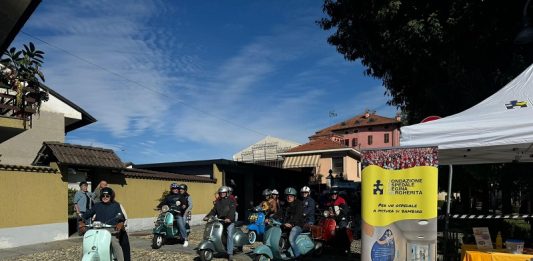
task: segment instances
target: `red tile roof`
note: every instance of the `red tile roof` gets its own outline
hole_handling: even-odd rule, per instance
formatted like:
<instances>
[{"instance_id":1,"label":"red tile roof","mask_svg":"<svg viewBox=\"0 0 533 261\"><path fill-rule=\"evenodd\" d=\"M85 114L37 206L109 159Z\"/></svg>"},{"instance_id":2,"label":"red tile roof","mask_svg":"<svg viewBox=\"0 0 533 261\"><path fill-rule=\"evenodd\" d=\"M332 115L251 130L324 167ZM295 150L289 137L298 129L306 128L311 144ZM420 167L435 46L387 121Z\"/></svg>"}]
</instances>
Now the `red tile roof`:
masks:
<instances>
[{"instance_id":1,"label":"red tile roof","mask_svg":"<svg viewBox=\"0 0 533 261\"><path fill-rule=\"evenodd\" d=\"M331 134L333 132L351 128L372 126L388 124L398 124L402 123L394 118L390 118L381 116L375 114L371 114L367 119L364 114L359 115L326 128L316 132L315 134L310 137L310 139L316 138L322 136Z\"/></svg>"},{"instance_id":2,"label":"red tile roof","mask_svg":"<svg viewBox=\"0 0 533 261\"><path fill-rule=\"evenodd\" d=\"M326 150L331 149L348 148L350 147L348 147L340 143L339 143L327 138L319 138L321 139L316 139L309 142L293 148L287 151L288 152L296 152L309 151Z\"/></svg>"}]
</instances>

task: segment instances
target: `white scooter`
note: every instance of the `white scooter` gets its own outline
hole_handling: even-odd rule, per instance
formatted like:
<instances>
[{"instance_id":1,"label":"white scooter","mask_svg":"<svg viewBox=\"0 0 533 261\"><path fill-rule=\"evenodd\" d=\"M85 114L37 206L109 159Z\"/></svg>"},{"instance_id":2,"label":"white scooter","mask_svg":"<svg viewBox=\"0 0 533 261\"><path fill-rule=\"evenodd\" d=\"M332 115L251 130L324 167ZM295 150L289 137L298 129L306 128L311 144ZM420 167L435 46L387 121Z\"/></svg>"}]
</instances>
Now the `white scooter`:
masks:
<instances>
[{"instance_id":1,"label":"white scooter","mask_svg":"<svg viewBox=\"0 0 533 261\"><path fill-rule=\"evenodd\" d=\"M106 224L108 222L104 223L95 220L92 224L84 225L89 230L84 234L83 241L83 248L82 261L92 261L96 260L103 261L110 261L117 260L117 255L113 254L119 251L123 250L118 246L114 246L111 241L113 236L120 232L115 231L115 226ZM121 213L118 213L115 219L119 220L123 218ZM119 255L122 256L122 253Z\"/></svg>"}]
</instances>

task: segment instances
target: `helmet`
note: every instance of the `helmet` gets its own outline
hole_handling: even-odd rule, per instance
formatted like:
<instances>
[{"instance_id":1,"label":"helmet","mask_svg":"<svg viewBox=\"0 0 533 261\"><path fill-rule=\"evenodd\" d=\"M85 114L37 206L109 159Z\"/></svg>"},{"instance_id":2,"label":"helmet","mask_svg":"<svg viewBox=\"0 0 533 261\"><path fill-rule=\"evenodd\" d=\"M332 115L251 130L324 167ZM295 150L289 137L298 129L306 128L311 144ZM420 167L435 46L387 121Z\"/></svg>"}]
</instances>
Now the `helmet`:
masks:
<instances>
[{"instance_id":1,"label":"helmet","mask_svg":"<svg viewBox=\"0 0 533 261\"><path fill-rule=\"evenodd\" d=\"M172 183L170 186L171 191L173 189L179 189L179 185L176 183Z\"/></svg>"},{"instance_id":2,"label":"helmet","mask_svg":"<svg viewBox=\"0 0 533 261\"><path fill-rule=\"evenodd\" d=\"M231 194L233 193L233 191L232 187L228 186L227 185L228 191L228 193Z\"/></svg>"},{"instance_id":3,"label":"helmet","mask_svg":"<svg viewBox=\"0 0 533 261\"><path fill-rule=\"evenodd\" d=\"M179 188L184 190L187 191L188 187L186 184L181 184L180 183Z\"/></svg>"},{"instance_id":4,"label":"helmet","mask_svg":"<svg viewBox=\"0 0 533 261\"><path fill-rule=\"evenodd\" d=\"M217 192L220 193L227 193L229 192L229 188L226 186L221 186L218 190Z\"/></svg>"},{"instance_id":5,"label":"helmet","mask_svg":"<svg viewBox=\"0 0 533 261\"><path fill-rule=\"evenodd\" d=\"M297 194L297 193L296 189L292 188L293 187L289 187L285 189L284 194L287 195L291 195L296 196Z\"/></svg>"},{"instance_id":6,"label":"helmet","mask_svg":"<svg viewBox=\"0 0 533 261\"><path fill-rule=\"evenodd\" d=\"M274 188L271 192L272 195L279 195L279 192L275 189Z\"/></svg>"},{"instance_id":7,"label":"helmet","mask_svg":"<svg viewBox=\"0 0 533 261\"><path fill-rule=\"evenodd\" d=\"M311 189L307 186L305 186L301 188L300 192L305 192L310 193L311 191Z\"/></svg>"},{"instance_id":8,"label":"helmet","mask_svg":"<svg viewBox=\"0 0 533 261\"><path fill-rule=\"evenodd\" d=\"M272 193L273 192L268 189L264 189L262 193L262 195L266 197L271 195Z\"/></svg>"},{"instance_id":9,"label":"helmet","mask_svg":"<svg viewBox=\"0 0 533 261\"><path fill-rule=\"evenodd\" d=\"M330 189L329 194L339 194L339 192L338 188L334 187Z\"/></svg>"},{"instance_id":10,"label":"helmet","mask_svg":"<svg viewBox=\"0 0 533 261\"><path fill-rule=\"evenodd\" d=\"M100 193L100 200L102 200L105 194L106 195L110 195L111 199L111 202L113 202L115 198L115 194L113 190L109 187L106 187L102 189Z\"/></svg>"}]
</instances>

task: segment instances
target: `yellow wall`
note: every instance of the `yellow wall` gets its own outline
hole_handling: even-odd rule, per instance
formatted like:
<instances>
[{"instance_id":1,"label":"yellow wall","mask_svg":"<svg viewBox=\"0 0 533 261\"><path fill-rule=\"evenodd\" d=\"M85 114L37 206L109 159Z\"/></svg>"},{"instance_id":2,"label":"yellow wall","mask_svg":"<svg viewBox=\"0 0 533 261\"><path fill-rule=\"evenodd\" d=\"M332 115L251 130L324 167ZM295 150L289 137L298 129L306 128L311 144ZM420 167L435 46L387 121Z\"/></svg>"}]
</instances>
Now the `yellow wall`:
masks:
<instances>
[{"instance_id":1,"label":"yellow wall","mask_svg":"<svg viewBox=\"0 0 533 261\"><path fill-rule=\"evenodd\" d=\"M15 171L0 170L0 228L67 222L67 202L68 198L66 184L62 181L61 173L46 173Z\"/></svg>"},{"instance_id":2,"label":"yellow wall","mask_svg":"<svg viewBox=\"0 0 533 261\"><path fill-rule=\"evenodd\" d=\"M116 193L116 200L122 204L127 212L128 218L142 218L153 217L158 213L153 209L159 204L159 200L163 192L169 190L169 185L174 182L180 184L185 183L188 187L188 192L191 196L193 201L193 207L192 214L205 214L209 212L213 206L214 194L221 185L222 177L219 171L215 176L217 183L198 183L179 181L130 178L126 178L126 185L121 186L113 184L110 185Z\"/></svg>"}]
</instances>

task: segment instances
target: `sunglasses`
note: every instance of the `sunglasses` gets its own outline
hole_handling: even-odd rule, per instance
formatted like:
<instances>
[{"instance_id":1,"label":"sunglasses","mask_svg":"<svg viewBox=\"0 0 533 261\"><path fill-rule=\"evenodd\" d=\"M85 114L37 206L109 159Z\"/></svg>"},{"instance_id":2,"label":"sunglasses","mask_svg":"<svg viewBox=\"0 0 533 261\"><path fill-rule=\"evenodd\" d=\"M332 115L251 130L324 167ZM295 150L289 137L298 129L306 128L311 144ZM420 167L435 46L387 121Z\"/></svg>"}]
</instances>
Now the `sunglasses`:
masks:
<instances>
[{"instance_id":1,"label":"sunglasses","mask_svg":"<svg viewBox=\"0 0 533 261\"><path fill-rule=\"evenodd\" d=\"M110 198L112 197L108 194L105 194L101 197L106 198Z\"/></svg>"}]
</instances>

